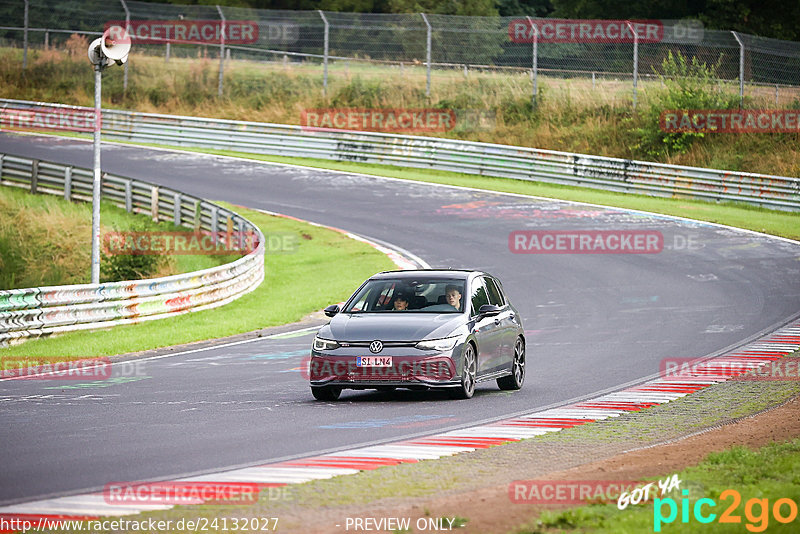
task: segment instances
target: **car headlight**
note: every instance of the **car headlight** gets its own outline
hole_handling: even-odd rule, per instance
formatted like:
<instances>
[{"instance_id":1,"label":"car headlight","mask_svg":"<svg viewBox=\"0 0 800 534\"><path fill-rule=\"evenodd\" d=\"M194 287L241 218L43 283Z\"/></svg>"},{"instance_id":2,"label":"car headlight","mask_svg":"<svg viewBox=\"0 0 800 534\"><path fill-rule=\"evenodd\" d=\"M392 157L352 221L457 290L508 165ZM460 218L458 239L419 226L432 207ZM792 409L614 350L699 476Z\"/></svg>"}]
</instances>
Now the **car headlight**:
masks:
<instances>
[{"instance_id":1,"label":"car headlight","mask_svg":"<svg viewBox=\"0 0 800 534\"><path fill-rule=\"evenodd\" d=\"M317 337L315 337L313 342L313 346L314 350L320 351L327 350L333 350L339 347L339 343L333 340L329 340Z\"/></svg>"},{"instance_id":2,"label":"car headlight","mask_svg":"<svg viewBox=\"0 0 800 534\"><path fill-rule=\"evenodd\" d=\"M423 350L431 350L439 352L442 352L450 350L455 346L460 336L454 336L452 337L422 341L416 344L416 348Z\"/></svg>"}]
</instances>

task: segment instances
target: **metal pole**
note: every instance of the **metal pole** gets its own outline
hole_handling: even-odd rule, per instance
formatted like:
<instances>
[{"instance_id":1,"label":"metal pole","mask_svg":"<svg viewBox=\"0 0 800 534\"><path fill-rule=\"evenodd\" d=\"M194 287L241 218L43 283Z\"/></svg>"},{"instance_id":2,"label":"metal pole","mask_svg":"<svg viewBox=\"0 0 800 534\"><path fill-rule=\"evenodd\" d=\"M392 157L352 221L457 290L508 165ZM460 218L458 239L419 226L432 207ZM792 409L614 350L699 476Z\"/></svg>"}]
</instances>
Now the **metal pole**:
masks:
<instances>
[{"instance_id":1,"label":"metal pole","mask_svg":"<svg viewBox=\"0 0 800 534\"><path fill-rule=\"evenodd\" d=\"M165 63L168 63L170 58L170 42L167 42L166 45L165 59Z\"/></svg>"},{"instance_id":2,"label":"metal pole","mask_svg":"<svg viewBox=\"0 0 800 534\"><path fill-rule=\"evenodd\" d=\"M532 29L533 38L532 61L532 104L535 108L536 105L538 89L538 29L533 22L530 16L527 17Z\"/></svg>"},{"instance_id":3,"label":"metal pole","mask_svg":"<svg viewBox=\"0 0 800 534\"><path fill-rule=\"evenodd\" d=\"M635 113L637 106L637 96L638 74L638 34L634 29L630 21L626 21L627 25L633 34L634 39L633 60L633 110Z\"/></svg>"},{"instance_id":4,"label":"metal pole","mask_svg":"<svg viewBox=\"0 0 800 534\"><path fill-rule=\"evenodd\" d=\"M91 284L99 284L99 279L100 262L99 251L100 227L100 205L101 183L100 150L101 108L101 76L102 66L99 64L94 66L95 74L95 120L93 142L93 157L94 161L93 170L92 222L92 243L91 266Z\"/></svg>"},{"instance_id":5,"label":"metal pole","mask_svg":"<svg viewBox=\"0 0 800 534\"><path fill-rule=\"evenodd\" d=\"M120 0L122 6L125 12L125 24L126 22L125 29L129 36L130 34L130 13L126 4L125 0ZM123 90L125 94L127 92L128 82L128 61L126 61L124 65L123 84Z\"/></svg>"},{"instance_id":6,"label":"metal pole","mask_svg":"<svg viewBox=\"0 0 800 534\"><path fill-rule=\"evenodd\" d=\"M29 0L24 0L24 38L23 63L22 68L24 72L27 66L28 42L28 37L29 15Z\"/></svg>"},{"instance_id":7,"label":"metal pole","mask_svg":"<svg viewBox=\"0 0 800 534\"><path fill-rule=\"evenodd\" d=\"M329 46L329 24L322 10L318 10L324 24L324 57L323 92L323 96L326 96L327 92L328 76L328 68Z\"/></svg>"},{"instance_id":8,"label":"metal pole","mask_svg":"<svg viewBox=\"0 0 800 534\"><path fill-rule=\"evenodd\" d=\"M223 93L224 59L225 43L226 19L219 5L216 5L221 21L220 44L220 62L219 71L218 94L221 97Z\"/></svg>"},{"instance_id":9,"label":"metal pole","mask_svg":"<svg viewBox=\"0 0 800 534\"><path fill-rule=\"evenodd\" d=\"M736 31L731 31L731 32L739 45L740 49L739 76L739 85L740 89L739 93L740 99L740 109L743 105L744 79L745 49L744 44L738 35Z\"/></svg>"},{"instance_id":10,"label":"metal pole","mask_svg":"<svg viewBox=\"0 0 800 534\"><path fill-rule=\"evenodd\" d=\"M431 74L431 54L432 32L432 28L425 14L424 13L420 13L427 27L426 50L427 79L426 84L426 96L430 98Z\"/></svg>"}]
</instances>

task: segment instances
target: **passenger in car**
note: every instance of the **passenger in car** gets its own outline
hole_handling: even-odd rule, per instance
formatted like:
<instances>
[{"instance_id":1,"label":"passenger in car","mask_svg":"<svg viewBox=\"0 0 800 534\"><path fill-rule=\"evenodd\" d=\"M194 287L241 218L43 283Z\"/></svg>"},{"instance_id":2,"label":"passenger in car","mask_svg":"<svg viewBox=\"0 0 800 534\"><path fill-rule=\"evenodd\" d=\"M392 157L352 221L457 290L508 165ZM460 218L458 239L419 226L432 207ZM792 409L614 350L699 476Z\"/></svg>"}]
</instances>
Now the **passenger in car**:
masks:
<instances>
[{"instance_id":1,"label":"passenger in car","mask_svg":"<svg viewBox=\"0 0 800 534\"><path fill-rule=\"evenodd\" d=\"M408 308L408 297L404 294L398 294L395 298L393 305L393 310L398 311L406 311Z\"/></svg>"}]
</instances>

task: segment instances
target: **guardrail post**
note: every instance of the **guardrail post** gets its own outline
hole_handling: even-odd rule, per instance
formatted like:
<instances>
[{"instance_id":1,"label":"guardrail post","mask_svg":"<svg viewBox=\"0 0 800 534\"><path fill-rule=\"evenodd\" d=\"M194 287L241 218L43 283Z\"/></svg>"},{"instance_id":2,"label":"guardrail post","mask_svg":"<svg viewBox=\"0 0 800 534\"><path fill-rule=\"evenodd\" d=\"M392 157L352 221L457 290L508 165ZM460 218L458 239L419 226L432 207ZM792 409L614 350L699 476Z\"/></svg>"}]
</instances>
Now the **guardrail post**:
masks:
<instances>
[{"instance_id":1,"label":"guardrail post","mask_svg":"<svg viewBox=\"0 0 800 534\"><path fill-rule=\"evenodd\" d=\"M151 189L151 205L150 207L151 211L151 215L153 222L159 222L159 213L158 209L159 201L159 191L158 187L153 186Z\"/></svg>"},{"instance_id":2,"label":"guardrail post","mask_svg":"<svg viewBox=\"0 0 800 534\"><path fill-rule=\"evenodd\" d=\"M532 81L532 106L536 107L538 88L538 29L533 22L530 16L526 16L531 26L533 37L532 60L532 69L531 73Z\"/></svg>"},{"instance_id":3,"label":"guardrail post","mask_svg":"<svg viewBox=\"0 0 800 534\"><path fill-rule=\"evenodd\" d=\"M180 226L181 222L181 194L177 192L173 194L173 217L174 221L173 222L174 226Z\"/></svg>"},{"instance_id":4,"label":"guardrail post","mask_svg":"<svg viewBox=\"0 0 800 534\"><path fill-rule=\"evenodd\" d=\"M325 98L327 94L328 74L329 48L329 23L322 10L318 10L324 24L324 48L323 52L324 54L323 63L324 67L323 80L323 95Z\"/></svg>"},{"instance_id":5,"label":"guardrail post","mask_svg":"<svg viewBox=\"0 0 800 534\"><path fill-rule=\"evenodd\" d=\"M128 213L132 212L132 180L125 180L125 208Z\"/></svg>"},{"instance_id":6,"label":"guardrail post","mask_svg":"<svg viewBox=\"0 0 800 534\"><path fill-rule=\"evenodd\" d=\"M23 21L24 25L23 38L23 60L22 69L24 74L25 70L27 66L28 42L29 11L29 0L24 0L24 10Z\"/></svg>"},{"instance_id":7,"label":"guardrail post","mask_svg":"<svg viewBox=\"0 0 800 534\"><path fill-rule=\"evenodd\" d=\"M201 215L202 211L201 204L200 200L195 200L194 209L193 224L193 228L195 231L199 231L201 226Z\"/></svg>"},{"instance_id":8,"label":"guardrail post","mask_svg":"<svg viewBox=\"0 0 800 534\"><path fill-rule=\"evenodd\" d=\"M221 19L220 46L220 53L219 79L218 86L218 96L221 97L223 93L224 60L225 50L226 19L220 6L216 4L216 7Z\"/></svg>"},{"instance_id":9,"label":"guardrail post","mask_svg":"<svg viewBox=\"0 0 800 534\"><path fill-rule=\"evenodd\" d=\"M736 31L730 31L736 40L739 45L740 50L739 69L739 90L740 102L739 107L741 108L743 105L744 81L745 57L745 48L743 42Z\"/></svg>"},{"instance_id":10,"label":"guardrail post","mask_svg":"<svg viewBox=\"0 0 800 534\"><path fill-rule=\"evenodd\" d=\"M32 160L30 193L33 194L37 193L38 186L39 160Z\"/></svg>"},{"instance_id":11,"label":"guardrail post","mask_svg":"<svg viewBox=\"0 0 800 534\"><path fill-rule=\"evenodd\" d=\"M128 34L130 34L130 13L125 0L120 0L122 6L125 12L125 29ZM127 93L128 81L128 69L129 61L124 62L123 87L123 91Z\"/></svg>"},{"instance_id":12,"label":"guardrail post","mask_svg":"<svg viewBox=\"0 0 800 534\"><path fill-rule=\"evenodd\" d=\"M64 199L67 201L71 201L72 179L72 166L66 166L64 172Z\"/></svg>"},{"instance_id":13,"label":"guardrail post","mask_svg":"<svg viewBox=\"0 0 800 534\"><path fill-rule=\"evenodd\" d=\"M425 14L424 13L420 13L427 27L426 48L426 96L430 98L431 74L431 60L432 52L431 54L432 38L432 28Z\"/></svg>"},{"instance_id":14,"label":"guardrail post","mask_svg":"<svg viewBox=\"0 0 800 534\"><path fill-rule=\"evenodd\" d=\"M218 234L218 209L216 206L212 206L211 211L211 225L212 241L217 244L218 238L217 240Z\"/></svg>"}]
</instances>

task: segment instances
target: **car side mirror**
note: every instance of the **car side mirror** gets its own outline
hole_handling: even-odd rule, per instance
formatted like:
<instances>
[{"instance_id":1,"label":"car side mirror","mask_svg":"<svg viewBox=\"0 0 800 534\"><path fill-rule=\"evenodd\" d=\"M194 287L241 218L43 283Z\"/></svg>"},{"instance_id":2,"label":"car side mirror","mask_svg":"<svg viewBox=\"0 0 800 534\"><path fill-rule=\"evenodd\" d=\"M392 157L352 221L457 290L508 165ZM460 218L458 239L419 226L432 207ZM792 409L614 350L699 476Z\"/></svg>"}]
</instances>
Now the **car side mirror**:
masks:
<instances>
[{"instance_id":1,"label":"car side mirror","mask_svg":"<svg viewBox=\"0 0 800 534\"><path fill-rule=\"evenodd\" d=\"M487 317L495 316L501 313L502 308L498 306L490 304L481 305L478 311L479 315Z\"/></svg>"},{"instance_id":2,"label":"car side mirror","mask_svg":"<svg viewBox=\"0 0 800 534\"><path fill-rule=\"evenodd\" d=\"M325 315L329 317L333 317L334 316L340 312L340 309L338 305L334 304L327 307L324 310Z\"/></svg>"}]
</instances>

